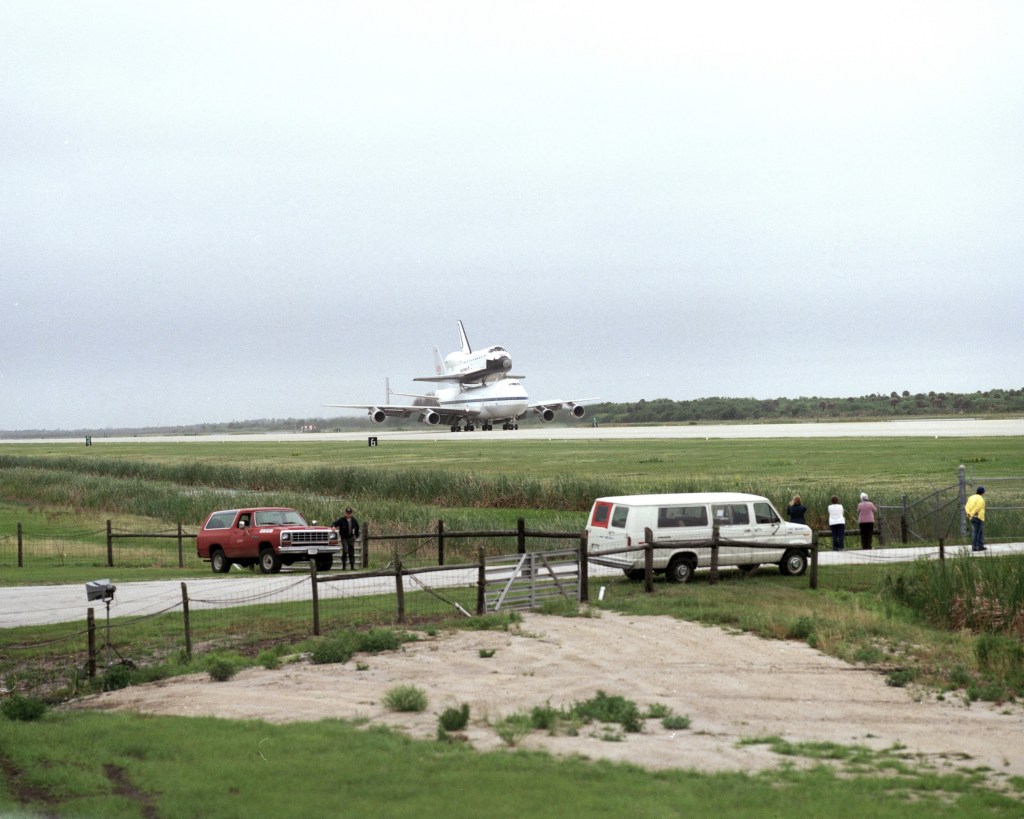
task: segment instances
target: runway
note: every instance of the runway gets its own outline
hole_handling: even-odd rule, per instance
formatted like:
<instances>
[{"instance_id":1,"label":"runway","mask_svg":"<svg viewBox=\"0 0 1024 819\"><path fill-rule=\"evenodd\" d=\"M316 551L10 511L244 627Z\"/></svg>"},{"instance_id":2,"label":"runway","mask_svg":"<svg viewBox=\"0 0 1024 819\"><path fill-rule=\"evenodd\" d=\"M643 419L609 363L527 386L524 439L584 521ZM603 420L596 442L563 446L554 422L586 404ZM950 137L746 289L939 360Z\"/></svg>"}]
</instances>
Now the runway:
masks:
<instances>
[{"instance_id":1,"label":"runway","mask_svg":"<svg viewBox=\"0 0 1024 819\"><path fill-rule=\"evenodd\" d=\"M549 426L537 421L516 431L481 431L452 433L447 429L389 430L386 424L377 426L368 422L365 430L350 432L289 432L197 435L174 435L92 436L93 444L107 443L282 442L366 441L375 437L379 443L390 441L415 442L503 440L734 439L917 437L950 438L973 437L1024 437L1024 418L999 419L939 418L882 421L791 423L670 425L666 426L594 426L584 420L574 426ZM82 446L82 438L0 439L0 444L65 444Z\"/></svg>"}]
</instances>

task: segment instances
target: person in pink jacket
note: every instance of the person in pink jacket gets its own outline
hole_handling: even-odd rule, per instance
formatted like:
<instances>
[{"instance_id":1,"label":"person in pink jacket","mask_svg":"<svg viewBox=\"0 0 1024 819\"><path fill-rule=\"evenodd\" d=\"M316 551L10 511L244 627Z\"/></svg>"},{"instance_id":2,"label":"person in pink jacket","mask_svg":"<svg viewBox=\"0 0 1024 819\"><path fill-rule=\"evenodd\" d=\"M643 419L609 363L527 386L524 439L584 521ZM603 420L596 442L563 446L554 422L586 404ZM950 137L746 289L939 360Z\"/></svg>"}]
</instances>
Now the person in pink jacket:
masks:
<instances>
[{"instance_id":1,"label":"person in pink jacket","mask_svg":"<svg viewBox=\"0 0 1024 819\"><path fill-rule=\"evenodd\" d=\"M857 507L857 513L860 532L861 544L862 549L872 549L872 538L874 533L875 517L878 510L875 504L870 501L867 493L861 493L860 498L860 502Z\"/></svg>"}]
</instances>

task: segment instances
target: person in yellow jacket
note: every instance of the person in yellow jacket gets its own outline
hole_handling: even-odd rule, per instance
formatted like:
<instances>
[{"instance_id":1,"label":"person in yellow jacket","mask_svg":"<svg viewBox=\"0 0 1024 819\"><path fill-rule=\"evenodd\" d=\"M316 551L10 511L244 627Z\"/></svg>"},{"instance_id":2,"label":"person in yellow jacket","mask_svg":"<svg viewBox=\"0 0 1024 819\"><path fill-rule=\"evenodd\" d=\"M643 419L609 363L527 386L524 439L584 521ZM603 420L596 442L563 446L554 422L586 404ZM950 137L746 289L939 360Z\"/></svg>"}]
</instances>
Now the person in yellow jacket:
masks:
<instances>
[{"instance_id":1,"label":"person in yellow jacket","mask_svg":"<svg viewBox=\"0 0 1024 819\"><path fill-rule=\"evenodd\" d=\"M978 486L975 494L969 497L965 505L965 512L972 525L972 551L985 551L984 540L984 534L985 508L986 504L984 496L986 489L982 486Z\"/></svg>"}]
</instances>

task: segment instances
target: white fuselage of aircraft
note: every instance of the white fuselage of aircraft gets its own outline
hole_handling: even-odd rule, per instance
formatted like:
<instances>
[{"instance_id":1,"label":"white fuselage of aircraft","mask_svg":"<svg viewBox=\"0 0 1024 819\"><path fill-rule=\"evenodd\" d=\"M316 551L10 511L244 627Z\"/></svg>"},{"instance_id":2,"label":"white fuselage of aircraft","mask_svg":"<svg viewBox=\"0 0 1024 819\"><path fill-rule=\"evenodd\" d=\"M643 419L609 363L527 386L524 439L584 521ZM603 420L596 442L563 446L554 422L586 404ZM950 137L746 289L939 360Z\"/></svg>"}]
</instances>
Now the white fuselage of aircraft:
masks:
<instances>
[{"instance_id":1,"label":"white fuselage of aircraft","mask_svg":"<svg viewBox=\"0 0 1024 819\"><path fill-rule=\"evenodd\" d=\"M387 402L379 404L327 404L333 407L366 409L373 423L383 423L388 417L415 418L428 425L447 424L453 432L462 430L471 431L479 425L481 429L490 430L495 422L502 422L502 429L518 429L517 420L532 410L545 422L553 421L556 411L563 408L574 418L584 417L585 410L580 401L554 400L531 405L520 376L510 375L512 363L509 353L502 346L492 346L476 351L471 350L462 321L458 321L462 349L448 355L443 362L435 346L435 375L413 380L439 384L434 391L424 394L392 393L388 387ZM391 404L391 395L401 395L414 399L411 404ZM583 399L588 402L599 399Z\"/></svg>"}]
</instances>

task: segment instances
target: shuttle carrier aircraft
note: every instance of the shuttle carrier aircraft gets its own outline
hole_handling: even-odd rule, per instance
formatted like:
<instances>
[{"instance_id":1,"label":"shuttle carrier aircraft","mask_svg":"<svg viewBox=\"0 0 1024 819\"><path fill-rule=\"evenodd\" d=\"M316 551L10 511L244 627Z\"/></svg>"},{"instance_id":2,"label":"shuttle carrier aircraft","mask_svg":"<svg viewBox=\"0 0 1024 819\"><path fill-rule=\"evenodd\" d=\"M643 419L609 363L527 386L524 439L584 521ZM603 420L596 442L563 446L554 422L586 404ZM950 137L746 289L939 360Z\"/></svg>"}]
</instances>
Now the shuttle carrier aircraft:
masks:
<instances>
[{"instance_id":1,"label":"shuttle carrier aircraft","mask_svg":"<svg viewBox=\"0 0 1024 819\"><path fill-rule=\"evenodd\" d=\"M522 382L523 376L511 375L512 362L508 351L500 346L492 346L474 351L470 345L461 319L458 324L462 349L451 352L442 362L438 348L434 347L435 375L413 379L422 382L432 382L438 385L434 391L423 394L396 393L386 386L386 402L379 404L326 404L331 407L367 410L373 423L383 423L388 417L415 418L430 426L445 424L454 432L493 429L498 422L503 430L518 430L518 420L532 411L544 422L553 421L557 411L564 409L571 418L582 418L585 414L584 404L600 400L595 398L575 400L556 399L531 404ZM414 399L408 404L391 403L392 394Z\"/></svg>"}]
</instances>

